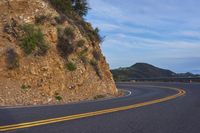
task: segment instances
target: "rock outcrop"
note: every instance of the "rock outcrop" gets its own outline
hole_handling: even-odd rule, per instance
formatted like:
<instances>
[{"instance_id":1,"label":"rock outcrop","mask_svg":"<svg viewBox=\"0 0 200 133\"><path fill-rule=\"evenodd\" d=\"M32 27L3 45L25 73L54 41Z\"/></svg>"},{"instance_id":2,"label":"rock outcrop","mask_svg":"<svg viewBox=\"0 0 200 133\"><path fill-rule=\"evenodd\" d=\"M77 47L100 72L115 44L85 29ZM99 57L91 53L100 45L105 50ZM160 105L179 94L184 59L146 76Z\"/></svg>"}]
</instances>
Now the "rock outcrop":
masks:
<instances>
[{"instance_id":1,"label":"rock outcrop","mask_svg":"<svg viewBox=\"0 0 200 133\"><path fill-rule=\"evenodd\" d=\"M96 35L90 24L84 21L81 17L74 15L64 15L58 11L50 4L48 0L1 0L0 3L0 70L0 106L19 105L53 104L58 103L66 103L92 99L98 95L105 95L112 96L117 95L117 90L105 59L101 52L98 39L95 39ZM39 39L33 38L39 36Z\"/></svg>"}]
</instances>

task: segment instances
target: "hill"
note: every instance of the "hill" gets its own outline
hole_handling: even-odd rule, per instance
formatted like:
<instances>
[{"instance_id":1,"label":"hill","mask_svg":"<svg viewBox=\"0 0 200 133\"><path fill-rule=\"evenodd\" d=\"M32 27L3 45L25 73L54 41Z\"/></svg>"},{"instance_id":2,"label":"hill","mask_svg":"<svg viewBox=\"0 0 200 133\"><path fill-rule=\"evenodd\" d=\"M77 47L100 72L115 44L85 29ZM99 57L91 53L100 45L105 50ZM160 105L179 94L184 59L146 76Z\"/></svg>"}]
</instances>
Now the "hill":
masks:
<instances>
[{"instance_id":1,"label":"hill","mask_svg":"<svg viewBox=\"0 0 200 133\"><path fill-rule=\"evenodd\" d=\"M0 3L0 71L0 106L17 105L53 104L56 103L68 103L83 100L92 99L99 95L116 95L117 91L107 63L102 53L99 45L101 41L101 37L97 28L93 29L90 23L86 22L82 17L86 12L82 12L73 4L71 0L1 0Z\"/></svg>"},{"instance_id":2,"label":"hill","mask_svg":"<svg viewBox=\"0 0 200 133\"><path fill-rule=\"evenodd\" d=\"M146 63L137 63L129 67L122 68L111 70L112 73L115 80L117 81L130 79L137 78L142 78L140 79L149 78L159 78L176 77L190 77L197 76L190 73L184 73L178 74L169 70L165 69L162 69Z\"/></svg>"}]
</instances>

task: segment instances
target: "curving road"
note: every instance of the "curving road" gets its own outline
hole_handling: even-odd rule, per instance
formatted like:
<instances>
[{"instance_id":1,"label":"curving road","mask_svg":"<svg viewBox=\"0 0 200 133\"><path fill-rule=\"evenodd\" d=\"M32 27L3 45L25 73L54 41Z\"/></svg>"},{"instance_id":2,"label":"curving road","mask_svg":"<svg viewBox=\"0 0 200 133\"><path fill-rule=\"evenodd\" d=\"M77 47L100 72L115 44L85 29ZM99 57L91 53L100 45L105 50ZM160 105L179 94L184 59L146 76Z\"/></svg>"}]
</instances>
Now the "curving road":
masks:
<instances>
[{"instance_id":1,"label":"curving road","mask_svg":"<svg viewBox=\"0 0 200 133\"><path fill-rule=\"evenodd\" d=\"M0 131L12 133L200 133L200 84L194 83L190 84L176 83L121 83L117 84L118 88L129 90L131 95L119 98L112 99L92 102L85 102L74 104L36 107L14 108L0 108Z\"/></svg>"}]
</instances>

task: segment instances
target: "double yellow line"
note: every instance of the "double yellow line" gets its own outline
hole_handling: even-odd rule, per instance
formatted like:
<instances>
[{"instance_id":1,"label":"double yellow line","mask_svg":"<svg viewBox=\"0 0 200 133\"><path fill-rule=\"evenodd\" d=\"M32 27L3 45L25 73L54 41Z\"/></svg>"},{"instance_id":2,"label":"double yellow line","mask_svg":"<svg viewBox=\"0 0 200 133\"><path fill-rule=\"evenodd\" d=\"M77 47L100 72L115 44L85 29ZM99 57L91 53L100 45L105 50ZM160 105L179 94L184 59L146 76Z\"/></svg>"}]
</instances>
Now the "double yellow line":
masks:
<instances>
[{"instance_id":1,"label":"double yellow line","mask_svg":"<svg viewBox=\"0 0 200 133\"><path fill-rule=\"evenodd\" d=\"M149 105L158 103L167 101L173 99L174 99L183 95L186 93L184 90L176 88L168 87L153 86L153 87L157 87L167 89L171 89L176 91L179 92L173 95L158 99L145 102L135 104L127 106L118 107L114 108L101 110L92 112L85 113L73 115L62 117L49 119L36 121L30 122L21 123L17 124L8 125L4 126L0 126L0 131L7 131L19 129L26 128L43 125L49 124L66 121L72 120L89 117L94 116L111 113L125 110L132 109L140 107Z\"/></svg>"}]
</instances>

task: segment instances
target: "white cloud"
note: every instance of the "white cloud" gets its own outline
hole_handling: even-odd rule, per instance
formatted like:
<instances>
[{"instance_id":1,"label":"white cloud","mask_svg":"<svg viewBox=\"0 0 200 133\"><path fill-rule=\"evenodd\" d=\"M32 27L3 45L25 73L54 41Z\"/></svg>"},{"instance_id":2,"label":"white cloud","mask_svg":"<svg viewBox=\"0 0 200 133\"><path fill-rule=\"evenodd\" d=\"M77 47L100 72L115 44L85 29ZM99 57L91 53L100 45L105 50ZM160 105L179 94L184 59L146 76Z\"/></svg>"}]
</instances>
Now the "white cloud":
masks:
<instances>
[{"instance_id":1,"label":"white cloud","mask_svg":"<svg viewBox=\"0 0 200 133\"><path fill-rule=\"evenodd\" d=\"M199 51L200 49L200 20L199 16L200 8L199 9L200 1L198 0L138 0L122 0L90 0L92 10L89 12L89 16L87 18L95 27L99 27L104 35L106 33L106 39L102 47L104 52L112 66L119 66L123 64L132 64L132 61L139 61L137 60L146 61L150 61L154 62L159 58L184 58L186 59L196 57L200 57ZM124 59L120 56L122 51L126 55ZM129 63L128 62L127 58L129 58Z\"/></svg>"}]
</instances>

